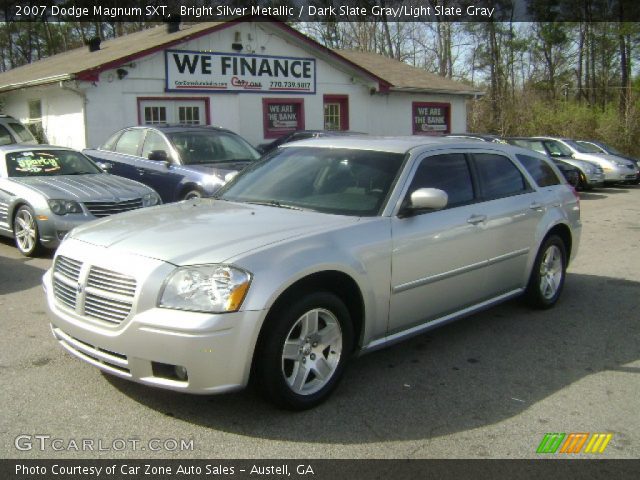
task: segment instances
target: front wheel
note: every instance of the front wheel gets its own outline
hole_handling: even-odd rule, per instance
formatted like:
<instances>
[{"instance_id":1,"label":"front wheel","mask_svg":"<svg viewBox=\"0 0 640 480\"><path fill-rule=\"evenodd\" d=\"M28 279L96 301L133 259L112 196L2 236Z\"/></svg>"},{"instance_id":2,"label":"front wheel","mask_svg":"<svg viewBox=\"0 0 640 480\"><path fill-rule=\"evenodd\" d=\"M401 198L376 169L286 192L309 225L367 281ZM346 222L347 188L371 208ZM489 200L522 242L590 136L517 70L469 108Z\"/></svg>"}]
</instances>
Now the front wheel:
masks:
<instances>
[{"instance_id":1,"label":"front wheel","mask_svg":"<svg viewBox=\"0 0 640 480\"><path fill-rule=\"evenodd\" d=\"M334 294L327 292L318 292L305 295L289 306L285 306L270 314L261 337L256 354L255 363L256 383L266 398L281 407L296 410L301 410L313 407L323 402L337 385L342 375L353 346L353 329L349 313L343 302Z\"/></svg>"},{"instance_id":2,"label":"front wheel","mask_svg":"<svg viewBox=\"0 0 640 480\"><path fill-rule=\"evenodd\" d=\"M546 239L539 251L535 261L527 288L525 292L525 298L530 305L536 308L546 309L552 307L558 300L562 290L566 274L567 261L566 256L566 248L562 239L556 235L552 235Z\"/></svg>"},{"instance_id":3,"label":"front wheel","mask_svg":"<svg viewBox=\"0 0 640 480\"><path fill-rule=\"evenodd\" d=\"M18 210L15 215L13 228L14 232L15 243L20 253L27 257L31 257L37 255L41 249L40 243L38 226L32 208L26 205L22 205Z\"/></svg>"},{"instance_id":4,"label":"front wheel","mask_svg":"<svg viewBox=\"0 0 640 480\"><path fill-rule=\"evenodd\" d=\"M188 191L182 196L183 200L190 200L203 197L202 196L202 192L197 189L193 189Z\"/></svg>"}]
</instances>

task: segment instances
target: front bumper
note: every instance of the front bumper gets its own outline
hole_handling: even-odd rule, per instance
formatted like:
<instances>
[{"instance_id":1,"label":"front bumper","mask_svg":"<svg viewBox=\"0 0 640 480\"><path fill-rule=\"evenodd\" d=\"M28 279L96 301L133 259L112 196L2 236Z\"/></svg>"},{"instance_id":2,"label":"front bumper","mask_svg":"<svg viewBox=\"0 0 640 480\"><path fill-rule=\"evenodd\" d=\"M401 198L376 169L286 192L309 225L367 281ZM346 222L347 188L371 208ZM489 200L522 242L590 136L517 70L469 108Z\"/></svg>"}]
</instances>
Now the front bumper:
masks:
<instances>
[{"instance_id":1,"label":"front bumper","mask_svg":"<svg viewBox=\"0 0 640 480\"><path fill-rule=\"evenodd\" d=\"M605 170L605 182L608 183L631 182L635 181L638 177L638 169L636 168L632 169L627 167L617 167L613 168L609 168Z\"/></svg>"},{"instance_id":2,"label":"front bumper","mask_svg":"<svg viewBox=\"0 0 640 480\"><path fill-rule=\"evenodd\" d=\"M81 214L73 215L66 215L62 216L56 215L49 211L43 216L47 217L47 221L37 217L37 223L40 237L40 241L42 245L48 248L54 248L58 247L66 234L71 230L77 226L83 225L90 221L97 219L92 216L86 216ZM41 217L44 215L37 215Z\"/></svg>"},{"instance_id":3,"label":"front bumper","mask_svg":"<svg viewBox=\"0 0 640 480\"><path fill-rule=\"evenodd\" d=\"M152 386L194 394L210 394L231 391L244 387L248 382L253 353L260 326L264 317L264 311L248 311L225 314L214 314L180 311L155 307L141 310L134 308L129 317L117 325L111 325L77 313L57 300L54 294L52 270L48 270L43 279L53 335L64 348L72 354L106 372L125 379ZM186 369L186 377L175 375L175 367Z\"/></svg>"},{"instance_id":4,"label":"front bumper","mask_svg":"<svg viewBox=\"0 0 640 480\"><path fill-rule=\"evenodd\" d=\"M602 173L586 173L582 172L582 174L586 180L587 184L592 187L598 187L603 185L605 181L605 175Z\"/></svg>"}]
</instances>

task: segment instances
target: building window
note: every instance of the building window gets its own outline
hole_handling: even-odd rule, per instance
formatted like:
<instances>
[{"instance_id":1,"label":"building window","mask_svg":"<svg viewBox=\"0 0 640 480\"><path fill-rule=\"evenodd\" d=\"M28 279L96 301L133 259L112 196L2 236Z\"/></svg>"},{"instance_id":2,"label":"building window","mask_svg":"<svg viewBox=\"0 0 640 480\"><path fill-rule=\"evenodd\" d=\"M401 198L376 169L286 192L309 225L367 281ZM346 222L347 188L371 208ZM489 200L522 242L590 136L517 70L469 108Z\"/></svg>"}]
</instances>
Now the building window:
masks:
<instances>
[{"instance_id":1,"label":"building window","mask_svg":"<svg viewBox=\"0 0 640 480\"><path fill-rule=\"evenodd\" d=\"M174 97L137 97L138 112L138 125L169 124L204 125L210 125L210 103L209 98L203 97L185 97L178 96Z\"/></svg>"},{"instance_id":2,"label":"building window","mask_svg":"<svg viewBox=\"0 0 640 480\"><path fill-rule=\"evenodd\" d=\"M179 106L178 109L179 124L200 125L200 108L197 106Z\"/></svg>"},{"instance_id":3,"label":"building window","mask_svg":"<svg viewBox=\"0 0 640 480\"><path fill-rule=\"evenodd\" d=\"M326 103L324 106L324 130L340 130L340 103Z\"/></svg>"},{"instance_id":4,"label":"building window","mask_svg":"<svg viewBox=\"0 0 640 480\"><path fill-rule=\"evenodd\" d=\"M451 133L451 125L450 121L451 107L449 103L440 103L412 102L412 131L414 135L439 135Z\"/></svg>"},{"instance_id":5,"label":"building window","mask_svg":"<svg viewBox=\"0 0 640 480\"><path fill-rule=\"evenodd\" d=\"M263 125L265 138L277 138L286 134L305 128L304 107L304 100L300 98L263 98Z\"/></svg>"},{"instance_id":6,"label":"building window","mask_svg":"<svg viewBox=\"0 0 640 480\"><path fill-rule=\"evenodd\" d=\"M324 95L323 100L324 104L323 115L324 130L328 130L341 131L350 129L349 128L348 96L344 95Z\"/></svg>"},{"instance_id":7,"label":"building window","mask_svg":"<svg viewBox=\"0 0 640 480\"><path fill-rule=\"evenodd\" d=\"M35 100L29 100L28 104L29 114L29 122L36 122L41 121L42 115L42 104L40 98Z\"/></svg>"},{"instance_id":8,"label":"building window","mask_svg":"<svg viewBox=\"0 0 640 480\"><path fill-rule=\"evenodd\" d=\"M166 111L166 107L153 106L149 106L144 108L144 123L148 125L158 124L162 124L167 123L166 118L167 118Z\"/></svg>"}]
</instances>

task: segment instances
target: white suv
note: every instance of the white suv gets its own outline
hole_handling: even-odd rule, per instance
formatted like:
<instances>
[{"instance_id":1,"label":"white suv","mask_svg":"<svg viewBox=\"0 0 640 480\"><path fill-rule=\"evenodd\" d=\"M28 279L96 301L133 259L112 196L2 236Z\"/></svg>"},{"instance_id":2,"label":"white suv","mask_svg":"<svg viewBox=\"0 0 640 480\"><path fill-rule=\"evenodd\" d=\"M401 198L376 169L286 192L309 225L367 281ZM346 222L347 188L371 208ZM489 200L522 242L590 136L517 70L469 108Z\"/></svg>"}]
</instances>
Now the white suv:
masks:
<instances>
[{"instance_id":1,"label":"white suv","mask_svg":"<svg viewBox=\"0 0 640 480\"><path fill-rule=\"evenodd\" d=\"M19 144L29 144L36 145L38 142L26 127L13 117L5 115L0 115L0 145Z\"/></svg>"}]
</instances>

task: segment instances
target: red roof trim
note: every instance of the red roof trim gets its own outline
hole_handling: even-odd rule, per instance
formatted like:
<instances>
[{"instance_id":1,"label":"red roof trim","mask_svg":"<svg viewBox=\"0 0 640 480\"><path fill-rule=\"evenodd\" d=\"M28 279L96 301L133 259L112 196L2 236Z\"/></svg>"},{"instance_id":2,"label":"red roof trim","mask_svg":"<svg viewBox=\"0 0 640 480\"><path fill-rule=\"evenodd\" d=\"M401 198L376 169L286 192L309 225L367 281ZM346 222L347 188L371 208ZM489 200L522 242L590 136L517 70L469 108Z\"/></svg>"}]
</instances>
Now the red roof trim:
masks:
<instances>
[{"instance_id":1,"label":"red roof trim","mask_svg":"<svg viewBox=\"0 0 640 480\"><path fill-rule=\"evenodd\" d=\"M80 80L94 81L98 81L98 75L102 72L122 65L138 59L155 53L160 52L169 47L194 39L204 36L215 31L224 29L239 23L236 21L232 21L222 24L216 25L198 32L164 43L158 45L152 48L144 50L101 65L96 67L76 73L76 78Z\"/></svg>"}]
</instances>

